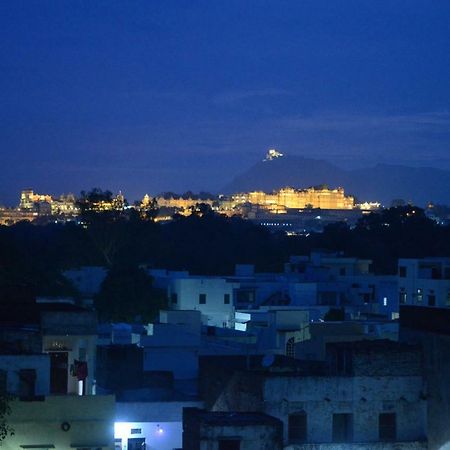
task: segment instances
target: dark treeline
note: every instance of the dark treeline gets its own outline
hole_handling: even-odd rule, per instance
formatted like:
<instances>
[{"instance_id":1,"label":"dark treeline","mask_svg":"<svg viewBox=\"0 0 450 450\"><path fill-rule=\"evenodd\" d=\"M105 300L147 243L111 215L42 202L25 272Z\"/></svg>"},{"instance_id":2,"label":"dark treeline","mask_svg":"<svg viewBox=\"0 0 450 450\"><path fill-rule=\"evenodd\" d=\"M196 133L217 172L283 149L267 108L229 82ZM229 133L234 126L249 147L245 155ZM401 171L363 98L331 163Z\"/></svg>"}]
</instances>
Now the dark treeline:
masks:
<instances>
[{"instance_id":1,"label":"dark treeline","mask_svg":"<svg viewBox=\"0 0 450 450\"><path fill-rule=\"evenodd\" d=\"M282 233L274 233L239 218L226 218L212 213L194 214L188 217L179 217L170 223L162 224L142 219L136 212L126 216L97 213L91 215L84 227L73 223L38 226L28 223L20 223L10 227L0 227L0 285L32 285L40 295L57 295L70 294L72 288L61 275L62 270L87 265L102 265L109 268L148 266L176 270L188 270L194 274L232 274L235 263L252 263L260 271L278 271L291 255L307 254L314 249L341 251L345 255L374 259L373 269L377 273L395 273L398 257L450 256L450 227L439 226L425 216L423 210L409 206L390 209L364 216L352 230L344 224L338 223L328 226L323 233L313 233L308 236L287 236Z\"/></svg>"}]
</instances>

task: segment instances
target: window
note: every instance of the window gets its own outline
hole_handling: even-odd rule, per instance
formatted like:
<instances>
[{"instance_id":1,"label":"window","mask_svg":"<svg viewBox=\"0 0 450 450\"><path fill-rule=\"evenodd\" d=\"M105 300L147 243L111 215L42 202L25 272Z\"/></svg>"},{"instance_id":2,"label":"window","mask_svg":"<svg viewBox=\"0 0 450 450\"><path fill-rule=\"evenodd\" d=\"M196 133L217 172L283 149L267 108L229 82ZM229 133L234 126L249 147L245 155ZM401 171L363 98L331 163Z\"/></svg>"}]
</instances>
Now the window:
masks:
<instances>
[{"instance_id":1,"label":"window","mask_svg":"<svg viewBox=\"0 0 450 450\"><path fill-rule=\"evenodd\" d=\"M0 369L0 395L6 393L7 391L7 371L5 370Z\"/></svg>"},{"instance_id":2,"label":"window","mask_svg":"<svg viewBox=\"0 0 450 450\"><path fill-rule=\"evenodd\" d=\"M340 276L344 276L346 275L346 271L345 267L341 267L339 270L339 274Z\"/></svg>"},{"instance_id":3,"label":"window","mask_svg":"<svg viewBox=\"0 0 450 450\"><path fill-rule=\"evenodd\" d=\"M303 412L299 412L301 413L290 414L288 418L288 439L290 443L303 443L307 441L307 415Z\"/></svg>"},{"instance_id":4,"label":"window","mask_svg":"<svg viewBox=\"0 0 450 450\"><path fill-rule=\"evenodd\" d=\"M35 369L19 369L19 396L22 398L31 398L35 396L36 371Z\"/></svg>"},{"instance_id":5,"label":"window","mask_svg":"<svg viewBox=\"0 0 450 450\"><path fill-rule=\"evenodd\" d=\"M388 304L388 299L387 297L383 297L383 306L385 306L385 308Z\"/></svg>"},{"instance_id":6,"label":"window","mask_svg":"<svg viewBox=\"0 0 450 450\"><path fill-rule=\"evenodd\" d=\"M171 293L171 303L173 304L177 304L178 302L178 297L177 293Z\"/></svg>"},{"instance_id":7,"label":"window","mask_svg":"<svg viewBox=\"0 0 450 450\"><path fill-rule=\"evenodd\" d=\"M430 294L429 296L428 294L428 305L431 306L435 306L436 304L436 296L434 294Z\"/></svg>"},{"instance_id":8,"label":"window","mask_svg":"<svg viewBox=\"0 0 450 450\"><path fill-rule=\"evenodd\" d=\"M337 305L337 293L335 292L321 292L317 295L319 295L319 304L322 305L328 305L333 306Z\"/></svg>"},{"instance_id":9,"label":"window","mask_svg":"<svg viewBox=\"0 0 450 450\"><path fill-rule=\"evenodd\" d=\"M224 294L224 304L230 304L230 294Z\"/></svg>"},{"instance_id":10,"label":"window","mask_svg":"<svg viewBox=\"0 0 450 450\"><path fill-rule=\"evenodd\" d=\"M295 358L295 341L294 337L292 337L288 339L286 343L286 356L288 357Z\"/></svg>"},{"instance_id":11,"label":"window","mask_svg":"<svg viewBox=\"0 0 450 450\"><path fill-rule=\"evenodd\" d=\"M236 293L236 300L238 304L243 304L254 303L255 299L255 294L254 290L239 289Z\"/></svg>"},{"instance_id":12,"label":"window","mask_svg":"<svg viewBox=\"0 0 450 450\"><path fill-rule=\"evenodd\" d=\"M333 414L332 434L332 438L333 442L352 442L353 438L353 415L348 413L340 413L338 414Z\"/></svg>"},{"instance_id":13,"label":"window","mask_svg":"<svg viewBox=\"0 0 450 450\"><path fill-rule=\"evenodd\" d=\"M399 294L399 300L400 304L406 304L407 302L407 296L406 292L402 291Z\"/></svg>"},{"instance_id":14,"label":"window","mask_svg":"<svg viewBox=\"0 0 450 450\"><path fill-rule=\"evenodd\" d=\"M335 353L335 359L336 375L341 376L349 376L353 375L353 355L351 349L338 348Z\"/></svg>"},{"instance_id":15,"label":"window","mask_svg":"<svg viewBox=\"0 0 450 450\"><path fill-rule=\"evenodd\" d=\"M399 276L403 278L405 278L407 275L407 268L404 266L399 266Z\"/></svg>"},{"instance_id":16,"label":"window","mask_svg":"<svg viewBox=\"0 0 450 450\"><path fill-rule=\"evenodd\" d=\"M240 450L241 446L240 445L240 439L220 439L219 441L219 445L218 450Z\"/></svg>"},{"instance_id":17,"label":"window","mask_svg":"<svg viewBox=\"0 0 450 450\"><path fill-rule=\"evenodd\" d=\"M450 291L447 292L446 305L448 307L450 307Z\"/></svg>"},{"instance_id":18,"label":"window","mask_svg":"<svg viewBox=\"0 0 450 450\"><path fill-rule=\"evenodd\" d=\"M417 290L417 302L420 303L423 301L423 289L419 288Z\"/></svg>"},{"instance_id":19,"label":"window","mask_svg":"<svg viewBox=\"0 0 450 450\"><path fill-rule=\"evenodd\" d=\"M199 304L206 304L206 294L199 294Z\"/></svg>"},{"instance_id":20,"label":"window","mask_svg":"<svg viewBox=\"0 0 450 450\"><path fill-rule=\"evenodd\" d=\"M379 416L379 439L383 441L396 441L396 413L380 413Z\"/></svg>"}]
</instances>

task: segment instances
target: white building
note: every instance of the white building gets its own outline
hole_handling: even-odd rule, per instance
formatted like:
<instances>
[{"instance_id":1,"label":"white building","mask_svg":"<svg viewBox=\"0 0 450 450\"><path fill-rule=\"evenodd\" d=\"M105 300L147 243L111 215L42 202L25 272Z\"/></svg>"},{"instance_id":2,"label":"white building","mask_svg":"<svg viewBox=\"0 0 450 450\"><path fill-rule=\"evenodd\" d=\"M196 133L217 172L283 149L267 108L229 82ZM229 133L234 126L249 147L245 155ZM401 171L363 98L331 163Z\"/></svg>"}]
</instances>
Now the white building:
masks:
<instances>
[{"instance_id":1,"label":"white building","mask_svg":"<svg viewBox=\"0 0 450 450\"><path fill-rule=\"evenodd\" d=\"M202 320L202 324L220 327L233 327L234 323L234 315L233 294L235 289L238 289L240 283L230 282L224 278L208 277L196 277L192 276L188 278L176 278L171 280L168 287L169 304L172 309L177 310L196 310L201 312Z\"/></svg>"},{"instance_id":2,"label":"white building","mask_svg":"<svg viewBox=\"0 0 450 450\"><path fill-rule=\"evenodd\" d=\"M450 307L450 258L427 258L423 259L399 259L398 266L398 290L400 304L445 308Z\"/></svg>"}]
</instances>

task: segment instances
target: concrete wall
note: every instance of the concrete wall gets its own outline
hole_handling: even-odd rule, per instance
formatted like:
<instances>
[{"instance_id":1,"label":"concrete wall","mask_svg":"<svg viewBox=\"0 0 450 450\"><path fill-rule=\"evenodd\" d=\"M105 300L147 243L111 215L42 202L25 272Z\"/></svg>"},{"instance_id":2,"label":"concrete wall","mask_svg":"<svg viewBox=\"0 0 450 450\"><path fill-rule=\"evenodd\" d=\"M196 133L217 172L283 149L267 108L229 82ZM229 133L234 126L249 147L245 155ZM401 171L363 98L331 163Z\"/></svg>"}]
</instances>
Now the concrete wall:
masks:
<instances>
[{"instance_id":1,"label":"concrete wall","mask_svg":"<svg viewBox=\"0 0 450 450\"><path fill-rule=\"evenodd\" d=\"M330 444L314 444L292 445L288 445L284 447L284 450L428 450L427 442L421 442L386 442L370 443L370 445L363 443L350 443L340 444L336 443Z\"/></svg>"},{"instance_id":2,"label":"concrete wall","mask_svg":"<svg viewBox=\"0 0 450 450\"><path fill-rule=\"evenodd\" d=\"M270 377L265 379L263 396L265 403L264 412L280 419L284 422L286 439L288 414L304 411L307 415L308 443L332 443L332 418L334 413L353 413L353 442L372 442L378 440L378 414L384 412L392 412L397 414L397 441L410 441L423 440L426 435L426 403L421 397L424 387L421 376L399 376L395 377L381 376L379 377Z\"/></svg>"},{"instance_id":3,"label":"concrete wall","mask_svg":"<svg viewBox=\"0 0 450 450\"><path fill-rule=\"evenodd\" d=\"M219 450L219 439L226 437L238 437L240 440L240 450L281 450L277 429L271 426L265 425L239 426L208 426L202 425L200 429L200 450Z\"/></svg>"},{"instance_id":4,"label":"concrete wall","mask_svg":"<svg viewBox=\"0 0 450 450\"><path fill-rule=\"evenodd\" d=\"M40 396L49 394L50 390L50 380L49 376L50 370L50 360L48 355L0 355L0 370L3 370L7 372L7 392L14 395L19 395L20 383L19 371L22 369L33 369L36 371L35 390L35 395Z\"/></svg>"},{"instance_id":5,"label":"concrete wall","mask_svg":"<svg viewBox=\"0 0 450 450\"><path fill-rule=\"evenodd\" d=\"M43 401L35 401L31 402L17 401L11 402L12 413L8 418L8 423L13 427L15 435L6 439L2 444L2 450L15 450L24 445L54 445L57 450L69 450L75 447L98 447L114 449L114 425L115 401L113 396L49 396ZM69 424L70 428L66 432L62 428L63 423Z\"/></svg>"}]
</instances>

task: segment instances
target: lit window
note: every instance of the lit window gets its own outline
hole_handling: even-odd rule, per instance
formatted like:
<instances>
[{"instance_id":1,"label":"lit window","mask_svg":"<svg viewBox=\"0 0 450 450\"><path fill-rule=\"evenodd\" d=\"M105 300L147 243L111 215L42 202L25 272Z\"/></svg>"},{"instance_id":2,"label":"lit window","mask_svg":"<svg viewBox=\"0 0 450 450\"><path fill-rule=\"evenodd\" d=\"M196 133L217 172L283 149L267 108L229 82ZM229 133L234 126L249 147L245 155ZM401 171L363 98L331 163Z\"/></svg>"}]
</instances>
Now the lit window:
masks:
<instances>
[{"instance_id":1,"label":"lit window","mask_svg":"<svg viewBox=\"0 0 450 450\"><path fill-rule=\"evenodd\" d=\"M383 306L385 306L386 307L388 303L388 301L387 297L384 297L383 300Z\"/></svg>"},{"instance_id":2,"label":"lit window","mask_svg":"<svg viewBox=\"0 0 450 450\"><path fill-rule=\"evenodd\" d=\"M423 300L423 289L419 288L417 290L417 302L421 303Z\"/></svg>"}]
</instances>

